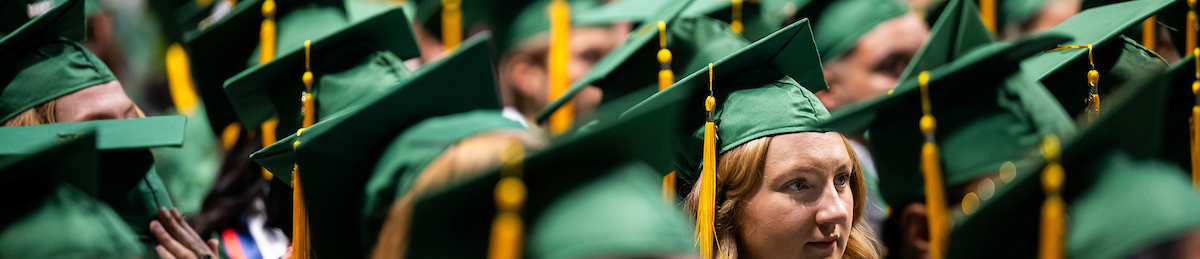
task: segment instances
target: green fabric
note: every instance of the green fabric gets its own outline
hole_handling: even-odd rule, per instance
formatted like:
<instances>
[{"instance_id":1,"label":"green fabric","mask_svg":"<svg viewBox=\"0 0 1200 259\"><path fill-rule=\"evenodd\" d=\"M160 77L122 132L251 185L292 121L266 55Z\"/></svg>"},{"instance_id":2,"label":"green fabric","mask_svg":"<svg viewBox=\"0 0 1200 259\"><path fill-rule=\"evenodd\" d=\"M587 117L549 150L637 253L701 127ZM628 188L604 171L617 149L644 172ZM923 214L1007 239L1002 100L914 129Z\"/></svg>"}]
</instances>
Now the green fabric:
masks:
<instances>
[{"instance_id":1,"label":"green fabric","mask_svg":"<svg viewBox=\"0 0 1200 259\"><path fill-rule=\"evenodd\" d=\"M97 180L99 191L96 197L112 207L138 235L141 241L147 245L155 242L149 231L148 223L155 217L158 209L162 207L173 208L174 206L161 180L153 167L154 158L148 148L170 146L178 146L182 144L186 117L182 116L160 116L140 119L102 120L72 123L62 123L17 127L0 127L0 142L13 144L0 147L0 154L24 154L43 146L67 139L76 138L94 129L96 134L95 148L102 150L99 166L102 175Z\"/></svg>"},{"instance_id":2,"label":"green fabric","mask_svg":"<svg viewBox=\"0 0 1200 259\"><path fill-rule=\"evenodd\" d=\"M1200 219L1194 217L1200 197L1182 176L1184 172L1173 166L1152 160L1162 143L1160 127L1164 120L1162 103L1170 86L1162 84L1136 84L1119 90L1101 109L1107 111L1080 133L1072 135L1059 135L1062 141L1061 164L1066 172L1062 193L1068 209L1067 254L1073 258L1123 258L1150 245L1176 237L1184 231L1197 229ZM949 250L950 257L993 258L1034 258L1037 252L1040 212L1045 195L1041 185L1042 169L1045 163L1038 150L1029 150L1029 156L1040 162L1034 167L1018 167L1017 178L1008 184L1000 186L992 199L984 200L978 211L955 226ZM1114 228L1116 222L1125 227Z\"/></svg>"},{"instance_id":3,"label":"green fabric","mask_svg":"<svg viewBox=\"0 0 1200 259\"><path fill-rule=\"evenodd\" d=\"M135 258L143 256L145 251L130 228L106 205L71 186L63 184L45 194L43 202L36 208L7 225L0 234L0 258Z\"/></svg>"},{"instance_id":4,"label":"green fabric","mask_svg":"<svg viewBox=\"0 0 1200 259\"><path fill-rule=\"evenodd\" d=\"M651 24L663 19L657 19L653 18L656 14L675 9L677 4L685 6L692 1L688 0L674 1L668 0L645 0L635 1L621 0L604 4L580 14L576 18L574 23L585 25L600 25L611 24L617 22L628 22L636 24Z\"/></svg>"},{"instance_id":5,"label":"green fabric","mask_svg":"<svg viewBox=\"0 0 1200 259\"><path fill-rule=\"evenodd\" d=\"M1092 44L1096 70L1100 73L1099 88L1102 103L1105 95L1113 89L1128 82L1136 81L1146 76L1155 74L1167 65L1158 55L1129 39L1120 35L1125 29L1137 25L1172 2L1168 0L1149 0L1106 5L1085 10L1047 31L1071 36L1072 40L1061 45L1075 45ZM1088 63L1087 48L1062 50L1044 53L1021 62L1022 71L1043 83L1058 99L1068 114L1075 115L1080 113L1086 106L1085 100L1090 97L1090 89L1086 76L1092 65Z\"/></svg>"},{"instance_id":6,"label":"green fabric","mask_svg":"<svg viewBox=\"0 0 1200 259\"><path fill-rule=\"evenodd\" d=\"M72 138L64 138L22 155L0 155L0 175L4 180L0 185L2 195L25 197L20 199L8 199L0 203L5 209L0 214L0 258L130 258L142 256L144 251L135 234L108 205L93 198L99 193L96 182L101 177L99 164L102 158L96 147L96 134L90 129Z\"/></svg>"},{"instance_id":7,"label":"green fabric","mask_svg":"<svg viewBox=\"0 0 1200 259\"><path fill-rule=\"evenodd\" d=\"M381 228L394 201L405 195L413 186L423 170L449 147L463 140L482 133L504 129L515 130L524 128L520 123L504 117L498 110L478 110L469 112L426 119L406 129L388 145L382 154L365 186L362 220L364 224L364 239L369 244L374 244L378 232Z\"/></svg>"},{"instance_id":8,"label":"green fabric","mask_svg":"<svg viewBox=\"0 0 1200 259\"><path fill-rule=\"evenodd\" d=\"M816 125L828 117L829 113L812 93L827 88L807 19L801 20L714 63L711 84L716 103L713 118L719 128L717 136L720 140L718 152L723 153L751 140L767 136L787 133L827 131ZM670 87L655 94L623 114L622 118L647 112L659 105L686 107L687 114L670 123L677 125L687 125L671 135L679 147L674 153L673 168L662 168L664 173L675 170L682 179L690 183L698 178L702 158L704 114L704 101L710 90L709 70L704 68L682 79Z\"/></svg>"},{"instance_id":9,"label":"green fabric","mask_svg":"<svg viewBox=\"0 0 1200 259\"><path fill-rule=\"evenodd\" d=\"M927 41L910 61L904 72L900 75L901 79L913 78L923 71L934 69L960 58L971 50L982 45L997 41L981 20L978 7L973 0L951 0L945 2L944 8L940 15L939 22L931 25L930 36Z\"/></svg>"},{"instance_id":10,"label":"green fabric","mask_svg":"<svg viewBox=\"0 0 1200 259\"><path fill-rule=\"evenodd\" d=\"M683 108L675 105L664 104L637 115L627 116L616 122L556 143L547 149L524 158L521 173L528 195L522 207L521 216L526 228L524 255L530 258L592 258L608 256L630 258L693 254L691 229L679 211L662 202L660 172L642 162L666 159L671 149L668 134L676 130L671 123ZM498 169L426 196L414 206L410 236L419 237L410 241L407 253L408 258L444 257L455 258L480 258L486 255L495 209L494 190L501 176Z\"/></svg>"},{"instance_id":11,"label":"green fabric","mask_svg":"<svg viewBox=\"0 0 1200 259\"><path fill-rule=\"evenodd\" d=\"M771 10L773 16L783 19L790 19L808 18L813 24L814 37L823 63L840 57L854 48L858 43L858 39L881 23L908 13L908 7L899 0L853 0L831 1L795 0L764 0L765 10Z\"/></svg>"},{"instance_id":12,"label":"green fabric","mask_svg":"<svg viewBox=\"0 0 1200 259\"><path fill-rule=\"evenodd\" d=\"M0 51L8 52L28 42L48 39L65 38L69 41L79 42L85 38L85 5L83 0L63 0L49 1L27 0L13 0L0 4ZM42 8L47 8L53 7L40 14L30 12ZM29 17L32 13L36 17Z\"/></svg>"},{"instance_id":13,"label":"green fabric","mask_svg":"<svg viewBox=\"0 0 1200 259\"><path fill-rule=\"evenodd\" d=\"M497 52L502 56L521 47L527 41L537 37L543 37L547 39L550 28L549 6L552 0L519 0L515 1L488 1L488 17L494 37ZM575 25L575 17L598 5L598 0L567 0L572 25Z\"/></svg>"},{"instance_id":14,"label":"green fabric","mask_svg":"<svg viewBox=\"0 0 1200 259\"><path fill-rule=\"evenodd\" d=\"M783 21L767 15L766 10L764 5L753 1L742 1L741 14L743 26L743 34L744 38L751 41L755 41L767 36L783 27ZM732 1L726 0L695 0L693 4L690 4L680 17L696 17L705 16L723 21L727 23L732 22L733 12L732 5Z\"/></svg>"},{"instance_id":15,"label":"green fabric","mask_svg":"<svg viewBox=\"0 0 1200 259\"><path fill-rule=\"evenodd\" d=\"M562 97L552 102L541 110L536 118L539 123L546 122L551 114L589 85L598 87L604 92L601 105L613 104L612 101L636 92L644 88L658 88L658 72L663 68L656 57L660 49L657 22L643 24L643 26L629 35L628 39L598 62L582 78L575 81ZM732 32L727 25L717 20L705 17L684 18L674 19L678 11L690 1L679 1L649 20L664 21L667 27L667 47L672 57L671 68L676 80L694 71L706 67L708 63L728 55L749 44ZM643 100L649 95L642 95Z\"/></svg>"},{"instance_id":16,"label":"green fabric","mask_svg":"<svg viewBox=\"0 0 1200 259\"><path fill-rule=\"evenodd\" d=\"M496 96L486 44L488 34L482 33L465 41L453 55L436 63L428 64L407 80L358 109L328 118L305 129L301 135L292 135L250 156L286 183L290 183L292 164L299 166L299 174L304 184L304 195L309 217L313 248L317 256L333 255L355 258L361 257L374 244L363 242L362 237L372 234L363 232L360 214L363 210L361 203L348 201L361 201L365 186L379 158L377 154L384 152L390 140L407 128L426 118L483 109L499 109L500 105ZM293 151L293 143L299 143Z\"/></svg>"},{"instance_id":17,"label":"green fabric","mask_svg":"<svg viewBox=\"0 0 1200 259\"><path fill-rule=\"evenodd\" d=\"M185 215L192 215L200 211L201 205L213 186L222 162L223 156L218 139L210 129L203 107L198 107L193 114L188 116L183 135L183 145L179 147L161 147L151 150L155 156L155 167L178 210Z\"/></svg>"},{"instance_id":18,"label":"green fabric","mask_svg":"<svg viewBox=\"0 0 1200 259\"><path fill-rule=\"evenodd\" d=\"M1196 80L1195 73L1195 56L1189 55L1180 60L1169 68L1153 82L1167 89L1166 97L1161 103L1164 107L1163 113L1164 119L1161 130L1163 139L1160 154L1160 158L1176 164L1183 169L1192 168L1191 153L1190 147L1191 139L1190 123L1192 114L1192 109L1197 103L1195 96L1191 91L1191 85Z\"/></svg>"},{"instance_id":19,"label":"green fabric","mask_svg":"<svg viewBox=\"0 0 1200 259\"><path fill-rule=\"evenodd\" d=\"M1065 133L1075 130L1072 121L1043 87L1024 74L1015 73L1019 61L1065 40L1062 35L1044 34L1015 44L996 43L970 48L970 42L959 42L954 45L945 45L961 51L971 49L968 53L956 53L953 59L914 57L919 62L949 62L929 70L929 94L932 115L936 120L935 138L946 186L951 186L998 171L1003 163L1013 161L1020 168L1025 165L1019 159L1024 151L1037 145L1043 135ZM881 195L888 204L898 205L924 197L924 182L920 169L920 152L925 136L920 132L918 123L922 115L919 79L910 74L888 95L837 111L823 126L849 135L869 130L871 139L870 148L878 171ZM931 42L942 42L941 38L964 33L989 33L978 30L978 26L953 26L944 23L959 24L959 19L945 19L934 26L965 29L939 31L931 36ZM945 55L945 51L922 50L922 55ZM958 12L973 12L969 5L960 5ZM913 63L917 67L932 67L924 64ZM980 21L967 19L962 21L976 23Z\"/></svg>"},{"instance_id":20,"label":"green fabric","mask_svg":"<svg viewBox=\"0 0 1200 259\"><path fill-rule=\"evenodd\" d=\"M68 1L31 20L16 20L0 19L0 52L9 53L0 55L0 70L9 71L0 76L0 122L6 121L36 106L81 89L115 80L117 79L103 62L76 41L83 39L84 21L82 1ZM0 6L0 14L10 14L13 8L18 8L22 11L27 10L25 1L8 1L8 5ZM29 17L22 13L19 18Z\"/></svg>"},{"instance_id":21,"label":"green fabric","mask_svg":"<svg viewBox=\"0 0 1200 259\"><path fill-rule=\"evenodd\" d=\"M411 31L392 33L378 33L381 29L398 24L407 24L401 9L393 9L382 14L361 21L320 38L311 38L309 65L314 75L313 93L318 103L317 120L354 108L355 104L386 92L411 74L403 64L403 58L417 56L417 49ZM243 125L249 129L254 129L271 118L280 118L280 123L277 127L277 136L288 135L300 127L303 116L300 112L302 103L299 97L306 90L301 77L305 71L306 54L303 45L304 39L296 38L298 46L280 54L272 61L262 65L251 67L226 81L225 91Z\"/></svg>"}]
</instances>

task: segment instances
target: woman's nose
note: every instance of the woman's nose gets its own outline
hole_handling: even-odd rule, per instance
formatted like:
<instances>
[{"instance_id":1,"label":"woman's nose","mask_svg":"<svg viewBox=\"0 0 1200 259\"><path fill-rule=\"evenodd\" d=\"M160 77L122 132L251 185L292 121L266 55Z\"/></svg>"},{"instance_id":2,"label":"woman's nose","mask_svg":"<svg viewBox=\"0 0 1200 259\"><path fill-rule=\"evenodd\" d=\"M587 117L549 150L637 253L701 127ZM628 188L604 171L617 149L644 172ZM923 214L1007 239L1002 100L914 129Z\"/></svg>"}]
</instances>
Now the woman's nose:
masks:
<instances>
[{"instance_id":1,"label":"woman's nose","mask_svg":"<svg viewBox=\"0 0 1200 259\"><path fill-rule=\"evenodd\" d=\"M828 184L822 193L820 199L815 220L818 225L823 230L829 230L838 224L844 223L851 216L849 210L852 205L841 199L841 194L833 184Z\"/></svg>"}]
</instances>

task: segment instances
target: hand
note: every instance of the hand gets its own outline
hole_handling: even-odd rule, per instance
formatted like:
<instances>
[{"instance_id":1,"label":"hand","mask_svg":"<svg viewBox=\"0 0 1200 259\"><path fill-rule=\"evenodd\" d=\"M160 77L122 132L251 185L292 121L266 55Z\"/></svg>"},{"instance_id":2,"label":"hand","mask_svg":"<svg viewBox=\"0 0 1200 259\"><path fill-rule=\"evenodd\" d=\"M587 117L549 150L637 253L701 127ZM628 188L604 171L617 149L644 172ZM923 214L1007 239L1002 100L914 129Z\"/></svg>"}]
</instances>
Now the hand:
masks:
<instances>
[{"instance_id":1,"label":"hand","mask_svg":"<svg viewBox=\"0 0 1200 259\"><path fill-rule=\"evenodd\" d=\"M216 255L215 251L218 251L218 239L210 239L206 242L185 222L182 216L178 211L173 209L169 211L165 208L160 208L157 215L158 220L153 220L150 224L150 229L152 233L158 240L159 244L155 249L160 258L169 259L211 259Z\"/></svg>"}]
</instances>

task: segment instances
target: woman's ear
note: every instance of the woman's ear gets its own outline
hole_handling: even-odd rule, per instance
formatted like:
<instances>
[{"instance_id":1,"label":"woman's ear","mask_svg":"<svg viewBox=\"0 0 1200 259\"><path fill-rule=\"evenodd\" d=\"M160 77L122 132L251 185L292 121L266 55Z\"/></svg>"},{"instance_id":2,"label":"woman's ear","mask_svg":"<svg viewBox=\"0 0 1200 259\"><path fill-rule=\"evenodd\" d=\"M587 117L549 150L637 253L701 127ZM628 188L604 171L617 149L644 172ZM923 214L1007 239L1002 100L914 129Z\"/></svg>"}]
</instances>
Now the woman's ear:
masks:
<instances>
[{"instance_id":1,"label":"woman's ear","mask_svg":"<svg viewBox=\"0 0 1200 259\"><path fill-rule=\"evenodd\" d=\"M900 248L903 258L927 258L930 250L930 244L928 232L927 209L925 203L913 202L905 206L901 212L899 220L900 242L902 247Z\"/></svg>"}]
</instances>

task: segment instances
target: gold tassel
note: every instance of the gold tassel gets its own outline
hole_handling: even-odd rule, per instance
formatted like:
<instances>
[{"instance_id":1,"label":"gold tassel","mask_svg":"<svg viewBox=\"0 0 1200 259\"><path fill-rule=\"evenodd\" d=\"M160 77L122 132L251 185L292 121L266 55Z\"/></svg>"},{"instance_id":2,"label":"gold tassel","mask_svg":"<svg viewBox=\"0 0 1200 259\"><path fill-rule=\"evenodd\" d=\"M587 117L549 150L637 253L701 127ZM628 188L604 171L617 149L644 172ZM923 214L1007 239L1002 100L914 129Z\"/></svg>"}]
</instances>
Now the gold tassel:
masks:
<instances>
[{"instance_id":1,"label":"gold tassel","mask_svg":"<svg viewBox=\"0 0 1200 259\"><path fill-rule=\"evenodd\" d=\"M263 64L268 62L274 58L276 50L276 25L274 20L276 11L275 0L265 0L262 5L262 14L264 18L261 25L260 34L260 47L259 64Z\"/></svg>"},{"instance_id":2,"label":"gold tassel","mask_svg":"<svg viewBox=\"0 0 1200 259\"><path fill-rule=\"evenodd\" d=\"M222 132L222 136L223 147L227 150L231 149L236 143L240 135L241 131L241 125L237 122L233 122L225 127Z\"/></svg>"},{"instance_id":3,"label":"gold tassel","mask_svg":"<svg viewBox=\"0 0 1200 259\"><path fill-rule=\"evenodd\" d=\"M921 168L923 173L926 195L926 202L928 214L929 234L931 246L930 254L932 259L940 259L944 258L947 246L947 240L949 232L947 208L942 175L940 165L938 148L935 143L936 120L931 113L931 105L928 91L929 71L924 71L919 74L922 109L924 114L920 120L920 129L925 138L921 154Z\"/></svg>"},{"instance_id":4,"label":"gold tassel","mask_svg":"<svg viewBox=\"0 0 1200 259\"><path fill-rule=\"evenodd\" d=\"M279 119L277 118L273 118L266 121L260 125L260 129L262 133L262 148L268 147L277 141L275 131L277 127ZM273 173L272 173L264 167L261 167L261 171L263 175L264 179L269 180L273 179Z\"/></svg>"},{"instance_id":5,"label":"gold tassel","mask_svg":"<svg viewBox=\"0 0 1200 259\"><path fill-rule=\"evenodd\" d=\"M1157 43L1156 30L1156 16L1152 16L1143 21L1143 34L1142 45L1146 48L1152 50L1156 50Z\"/></svg>"},{"instance_id":6,"label":"gold tassel","mask_svg":"<svg viewBox=\"0 0 1200 259\"><path fill-rule=\"evenodd\" d=\"M555 0L550 4L551 37L549 53L549 75L550 91L549 98L551 102L561 97L568 89L570 81L567 72L567 67L570 56L569 41L569 7L565 0ZM574 101L567 101L561 108L552 114L550 119L551 135L558 135L568 130L573 123L574 109Z\"/></svg>"},{"instance_id":7,"label":"gold tassel","mask_svg":"<svg viewBox=\"0 0 1200 259\"><path fill-rule=\"evenodd\" d=\"M997 34L998 30L996 22L996 14L995 12L996 0L980 0L980 13L981 19L984 24L993 34Z\"/></svg>"},{"instance_id":8,"label":"gold tassel","mask_svg":"<svg viewBox=\"0 0 1200 259\"><path fill-rule=\"evenodd\" d=\"M1051 135L1044 138L1042 152L1047 164L1042 175L1042 187L1046 194L1046 198L1042 207L1040 233L1039 259L1060 259L1066 257L1064 246L1064 227L1065 203L1061 198L1060 193L1065 177L1064 168L1059 164L1060 156L1059 142L1056 136Z\"/></svg>"},{"instance_id":9,"label":"gold tassel","mask_svg":"<svg viewBox=\"0 0 1200 259\"><path fill-rule=\"evenodd\" d=\"M732 0L731 9L732 9L730 25L732 31L742 36L743 32L742 12L743 0Z\"/></svg>"},{"instance_id":10,"label":"gold tassel","mask_svg":"<svg viewBox=\"0 0 1200 259\"><path fill-rule=\"evenodd\" d=\"M1050 52L1069 49L1076 49L1087 48L1088 52L1088 58L1091 69L1087 74L1087 79L1090 86L1090 97L1088 100L1088 107L1089 105L1088 116L1089 122L1093 121L1100 115L1100 98L1098 94L1098 83L1100 79L1100 75L1095 67L1092 48L1092 44L1085 44L1083 45L1060 45L1056 48L1045 51L1046 52Z\"/></svg>"},{"instance_id":11,"label":"gold tassel","mask_svg":"<svg viewBox=\"0 0 1200 259\"><path fill-rule=\"evenodd\" d=\"M443 45L446 50L450 50L455 48L461 43L463 35L462 26L462 10L461 8L462 0L442 0L443 9L441 14L442 16L442 37Z\"/></svg>"},{"instance_id":12,"label":"gold tassel","mask_svg":"<svg viewBox=\"0 0 1200 259\"><path fill-rule=\"evenodd\" d=\"M195 110L197 102L197 96L193 87L189 64L188 56L179 43L172 43L167 51L165 64L167 72L170 94L175 105L181 114L188 115L192 115Z\"/></svg>"},{"instance_id":13,"label":"gold tassel","mask_svg":"<svg viewBox=\"0 0 1200 259\"><path fill-rule=\"evenodd\" d=\"M1187 0L1189 8L1186 17L1186 31L1187 37L1185 41L1186 45L1186 49L1193 49L1197 48L1196 38L1197 28L1197 18L1195 12L1195 0Z\"/></svg>"},{"instance_id":14,"label":"gold tassel","mask_svg":"<svg viewBox=\"0 0 1200 259\"><path fill-rule=\"evenodd\" d=\"M675 186L676 182L676 172L673 171L665 176L664 175L663 182L662 190L663 198L664 202L670 205L674 205L677 194Z\"/></svg>"},{"instance_id":15,"label":"gold tassel","mask_svg":"<svg viewBox=\"0 0 1200 259\"><path fill-rule=\"evenodd\" d=\"M311 249L306 209L304 204L297 163L294 168L293 175L293 247L292 258L305 259L309 257ZM305 128L309 127L315 123L315 99L311 93L313 81L313 77L310 67L310 50L311 42L306 40L304 44L305 50L305 62L306 72L302 75L302 80L306 87L303 100L303 108L302 113L304 114L303 127L297 131L296 135L299 137ZM301 141L297 140L292 144L294 149L298 147Z\"/></svg>"},{"instance_id":16,"label":"gold tassel","mask_svg":"<svg viewBox=\"0 0 1200 259\"><path fill-rule=\"evenodd\" d=\"M674 75L671 68L672 54L667 47L666 24L664 21L658 21L657 25L659 30L660 46L660 50L657 54L657 59L660 64L659 81L659 92L667 88L674 83Z\"/></svg>"},{"instance_id":17,"label":"gold tassel","mask_svg":"<svg viewBox=\"0 0 1200 259\"><path fill-rule=\"evenodd\" d=\"M700 192L696 224L696 241L700 247L703 258L708 259L713 258L714 252L714 247L718 242L715 231L715 202L717 179L716 175L717 159L716 127L713 118L716 101L713 95L713 65L709 63L709 94L705 101L706 119L704 131L702 170L699 184Z\"/></svg>"},{"instance_id":18,"label":"gold tassel","mask_svg":"<svg viewBox=\"0 0 1200 259\"><path fill-rule=\"evenodd\" d=\"M526 199L526 187L522 179L524 151L523 146L519 141L510 141L507 147L502 150L502 159L504 159L504 165L501 170L501 179L497 184L495 190L495 200L497 212L493 222L489 244L488 259L516 259L522 257L523 245L523 234L524 224L519 214Z\"/></svg>"},{"instance_id":19,"label":"gold tassel","mask_svg":"<svg viewBox=\"0 0 1200 259\"><path fill-rule=\"evenodd\" d=\"M1200 191L1200 48L1193 48L1193 59L1195 67L1195 79L1192 85L1192 91L1196 99L1196 104L1192 107L1191 130L1191 166L1194 186ZM1194 3L1194 1L1189 1L1189 3Z\"/></svg>"}]
</instances>

